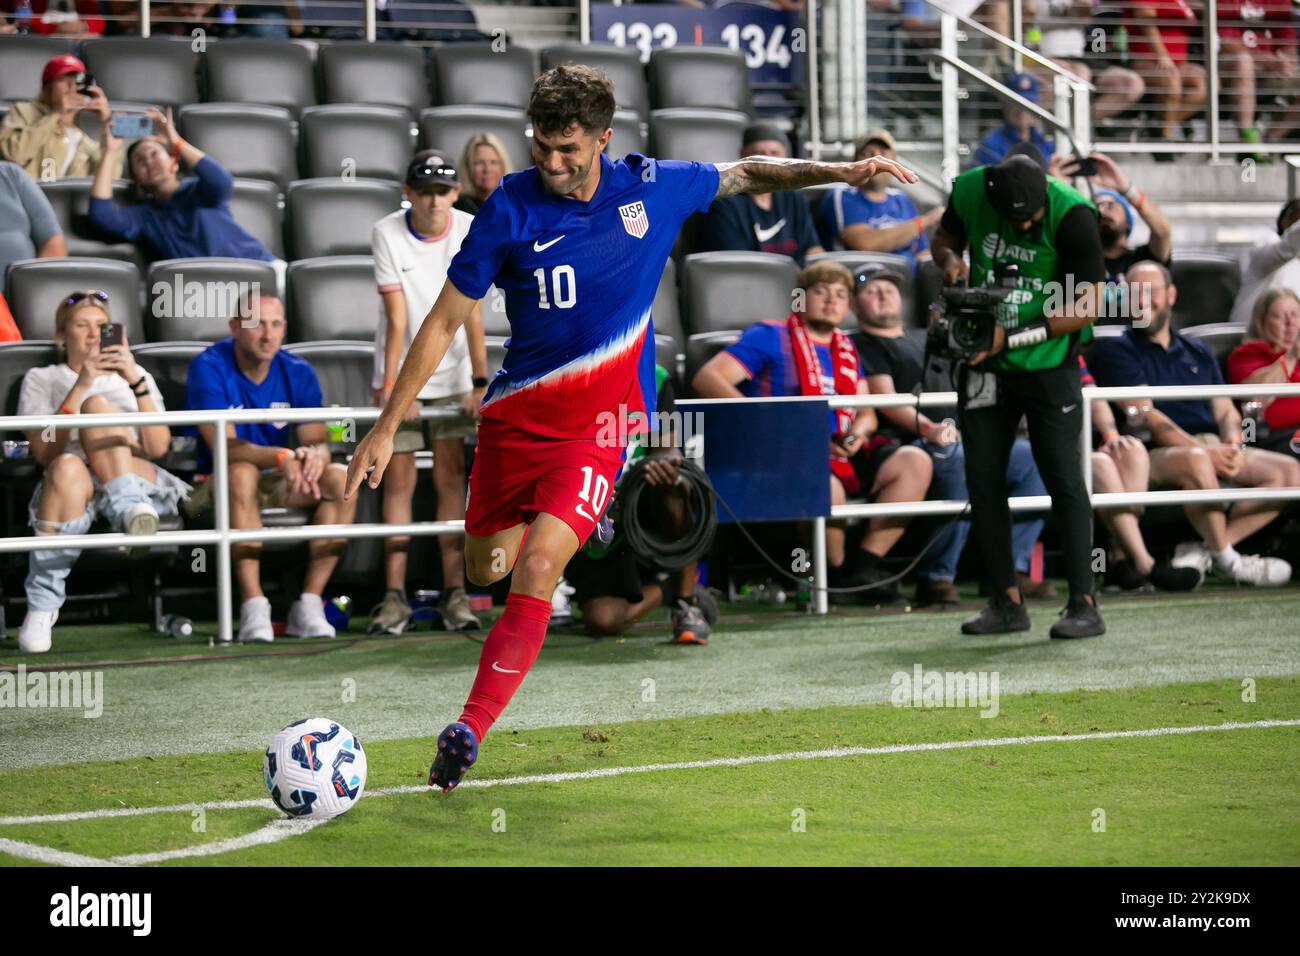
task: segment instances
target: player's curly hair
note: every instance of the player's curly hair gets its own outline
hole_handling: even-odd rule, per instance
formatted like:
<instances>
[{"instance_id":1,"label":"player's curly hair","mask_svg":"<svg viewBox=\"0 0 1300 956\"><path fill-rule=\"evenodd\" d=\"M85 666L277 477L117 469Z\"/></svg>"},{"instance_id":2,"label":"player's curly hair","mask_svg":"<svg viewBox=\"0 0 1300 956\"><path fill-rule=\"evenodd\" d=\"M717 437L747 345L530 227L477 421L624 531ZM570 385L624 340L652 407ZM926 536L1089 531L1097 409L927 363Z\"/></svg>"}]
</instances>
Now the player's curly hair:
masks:
<instances>
[{"instance_id":1,"label":"player's curly hair","mask_svg":"<svg viewBox=\"0 0 1300 956\"><path fill-rule=\"evenodd\" d=\"M582 65L566 64L547 70L536 79L530 95L527 113L534 127L547 135L559 133L576 123L587 133L599 135L611 126L616 104L612 82L604 72Z\"/></svg>"}]
</instances>

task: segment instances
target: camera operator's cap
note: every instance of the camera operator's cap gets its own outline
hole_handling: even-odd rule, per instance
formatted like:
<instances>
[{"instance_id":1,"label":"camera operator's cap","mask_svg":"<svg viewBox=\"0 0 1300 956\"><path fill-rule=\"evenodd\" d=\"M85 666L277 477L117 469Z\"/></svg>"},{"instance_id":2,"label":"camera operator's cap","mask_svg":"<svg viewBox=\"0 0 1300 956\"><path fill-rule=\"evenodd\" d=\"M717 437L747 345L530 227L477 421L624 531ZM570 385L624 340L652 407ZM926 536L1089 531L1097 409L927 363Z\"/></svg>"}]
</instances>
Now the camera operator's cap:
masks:
<instances>
[{"instance_id":1,"label":"camera operator's cap","mask_svg":"<svg viewBox=\"0 0 1300 956\"><path fill-rule=\"evenodd\" d=\"M1045 172L1029 157L1022 154L1010 156L997 165L984 167L984 177L985 196L997 214L1003 219L1014 222L1024 222L1033 218L1046 204L1047 184Z\"/></svg>"},{"instance_id":2,"label":"camera operator's cap","mask_svg":"<svg viewBox=\"0 0 1300 956\"><path fill-rule=\"evenodd\" d=\"M48 84L61 77L70 73L86 74L86 68L83 62L78 58L70 54L61 54L50 59L43 68L42 77L42 85Z\"/></svg>"},{"instance_id":3,"label":"camera operator's cap","mask_svg":"<svg viewBox=\"0 0 1300 956\"><path fill-rule=\"evenodd\" d=\"M1010 89L1031 102L1038 103L1040 98L1039 84L1036 78L1030 74L1022 72L1007 75L1005 85Z\"/></svg>"},{"instance_id":4,"label":"camera operator's cap","mask_svg":"<svg viewBox=\"0 0 1300 956\"><path fill-rule=\"evenodd\" d=\"M902 293L903 289L903 282L901 277L894 271L883 265L876 263L869 263L859 268L855 274L855 292L860 290L868 283L879 280L892 282Z\"/></svg>"},{"instance_id":5,"label":"camera operator's cap","mask_svg":"<svg viewBox=\"0 0 1300 956\"><path fill-rule=\"evenodd\" d=\"M867 132L855 141L855 155L860 154L870 142L878 142L892 151L896 149L895 139L889 131L883 128L875 128Z\"/></svg>"},{"instance_id":6,"label":"camera operator's cap","mask_svg":"<svg viewBox=\"0 0 1300 956\"><path fill-rule=\"evenodd\" d=\"M418 152L408 165L404 181L407 186L418 188L434 185L444 185L455 188L460 185L456 168L440 151L430 149Z\"/></svg>"}]
</instances>

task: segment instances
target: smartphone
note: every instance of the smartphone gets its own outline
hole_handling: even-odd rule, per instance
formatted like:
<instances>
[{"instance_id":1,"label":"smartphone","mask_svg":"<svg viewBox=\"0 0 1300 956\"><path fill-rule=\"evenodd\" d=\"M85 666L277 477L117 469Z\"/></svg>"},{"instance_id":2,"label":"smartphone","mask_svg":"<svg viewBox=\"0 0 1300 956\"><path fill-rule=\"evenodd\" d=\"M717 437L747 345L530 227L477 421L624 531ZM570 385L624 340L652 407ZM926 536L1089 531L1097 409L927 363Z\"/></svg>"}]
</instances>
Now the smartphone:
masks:
<instances>
[{"instance_id":1,"label":"smartphone","mask_svg":"<svg viewBox=\"0 0 1300 956\"><path fill-rule=\"evenodd\" d=\"M101 351L110 347L123 345L125 340L124 331L124 326L120 323L105 323L100 330L100 347Z\"/></svg>"},{"instance_id":2,"label":"smartphone","mask_svg":"<svg viewBox=\"0 0 1300 956\"><path fill-rule=\"evenodd\" d=\"M114 137L121 139L137 139L153 135L154 122L151 117L140 114L122 113L124 114L114 113L111 120L111 132Z\"/></svg>"},{"instance_id":3,"label":"smartphone","mask_svg":"<svg viewBox=\"0 0 1300 956\"><path fill-rule=\"evenodd\" d=\"M90 89L95 83L95 79L93 75L86 72L83 76L83 82L77 87L77 92L87 96L91 95Z\"/></svg>"},{"instance_id":4,"label":"smartphone","mask_svg":"<svg viewBox=\"0 0 1300 956\"><path fill-rule=\"evenodd\" d=\"M1078 161L1075 174L1080 176L1089 177L1094 176L1098 174L1098 168L1096 162L1090 157L1086 157Z\"/></svg>"}]
</instances>

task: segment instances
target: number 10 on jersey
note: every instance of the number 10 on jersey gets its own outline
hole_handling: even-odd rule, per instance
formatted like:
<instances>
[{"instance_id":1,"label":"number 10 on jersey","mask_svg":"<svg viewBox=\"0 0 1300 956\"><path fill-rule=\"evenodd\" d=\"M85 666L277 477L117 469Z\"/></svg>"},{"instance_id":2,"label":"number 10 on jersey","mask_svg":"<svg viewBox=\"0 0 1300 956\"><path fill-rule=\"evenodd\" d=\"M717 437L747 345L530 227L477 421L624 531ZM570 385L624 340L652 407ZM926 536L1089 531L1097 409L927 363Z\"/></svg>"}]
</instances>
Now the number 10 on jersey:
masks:
<instances>
[{"instance_id":1,"label":"number 10 on jersey","mask_svg":"<svg viewBox=\"0 0 1300 956\"><path fill-rule=\"evenodd\" d=\"M573 307L576 301L576 282L573 267L567 264L554 267L551 271L551 298L548 299L546 270L539 267L533 271L537 280L539 293L539 307L543 309L551 309L553 300L555 308L567 309Z\"/></svg>"}]
</instances>

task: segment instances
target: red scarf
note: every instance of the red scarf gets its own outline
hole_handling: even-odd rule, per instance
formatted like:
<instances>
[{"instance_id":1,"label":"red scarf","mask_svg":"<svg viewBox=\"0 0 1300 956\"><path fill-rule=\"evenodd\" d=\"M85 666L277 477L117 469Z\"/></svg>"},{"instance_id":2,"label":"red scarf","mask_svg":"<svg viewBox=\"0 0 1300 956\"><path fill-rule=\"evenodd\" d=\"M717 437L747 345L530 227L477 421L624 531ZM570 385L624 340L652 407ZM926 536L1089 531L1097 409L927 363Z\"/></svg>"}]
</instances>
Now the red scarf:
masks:
<instances>
[{"instance_id":1,"label":"red scarf","mask_svg":"<svg viewBox=\"0 0 1300 956\"><path fill-rule=\"evenodd\" d=\"M785 321L790 335L795 370L802 396L823 396L820 365L815 347L798 315L792 312ZM856 349L850 337L837 329L833 329L829 348L833 362L834 392L838 395L857 395L859 362ZM836 408L835 412L837 427L835 437L848 435L855 417L853 408ZM831 456L831 470L842 479L854 474L851 463L847 460Z\"/></svg>"}]
</instances>

